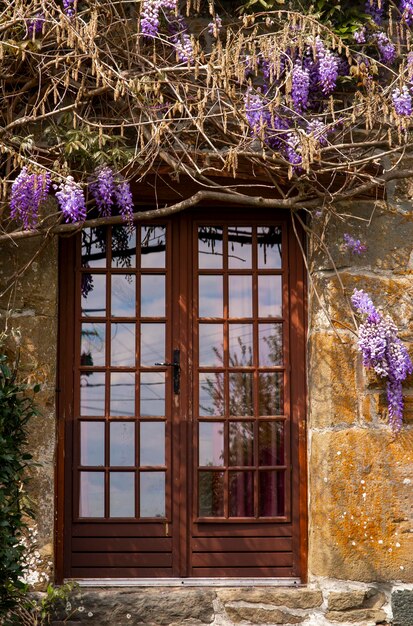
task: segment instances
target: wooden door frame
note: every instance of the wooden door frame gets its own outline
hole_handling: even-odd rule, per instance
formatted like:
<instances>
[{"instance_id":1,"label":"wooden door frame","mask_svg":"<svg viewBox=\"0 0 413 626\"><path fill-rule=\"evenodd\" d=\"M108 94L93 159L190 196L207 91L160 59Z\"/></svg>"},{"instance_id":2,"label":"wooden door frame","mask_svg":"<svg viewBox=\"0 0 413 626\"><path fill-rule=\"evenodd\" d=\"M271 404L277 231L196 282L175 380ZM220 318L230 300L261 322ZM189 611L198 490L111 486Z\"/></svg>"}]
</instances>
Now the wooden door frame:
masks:
<instances>
[{"instance_id":1,"label":"wooden door frame","mask_svg":"<svg viewBox=\"0 0 413 626\"><path fill-rule=\"evenodd\" d=\"M290 370L293 363L294 375L290 377L290 389L291 405L294 409L291 416L291 437L296 446L297 462L294 466L292 488L298 495L299 506L293 508L292 520L295 537L294 559L297 564L298 575L303 583L307 582L307 564L308 540L306 422L306 349L307 314L306 275L302 252L306 243L303 229L293 229L291 219L279 214L276 219L273 211L263 211L259 218L287 221L289 252L287 273L290 298ZM57 413L57 434L55 488L55 578L57 583L63 583L66 561L70 552L70 539L65 517L71 513L71 495L68 491L65 449L72 445L72 431L71 427L74 383L74 370L72 361L67 356L73 353L74 335L73 325L75 300L73 296L77 266L75 238L60 238L59 247L59 313L57 395L56 401ZM188 567L188 537L190 505L184 516L174 518L175 533L180 535L174 545L172 553L177 568L185 573L184 564ZM192 466L192 459L187 459L186 450L188 420L181 420L180 425L175 431L173 444L178 445L181 464L179 502L188 495L188 486L185 481ZM172 271L178 272L181 290L191 299L192 293L186 269L191 266L191 250L187 245L188 264L179 264L179 255L172 260ZM192 210L190 216L180 222L187 231L178 233L178 222L172 220L172 233L174 241L188 237L188 229L201 210L205 216L205 208ZM185 328L175 315L173 332L178 331L178 325L182 334L179 338L180 345L189 350L188 341L182 341L184 335L192 342L192 335L189 328L191 321L188 314L185 319L189 327ZM208 212L208 219L222 216L222 210ZM230 217L234 209L230 208L224 217ZM188 397L188 389L182 388L180 392ZM186 468L181 460L186 459ZM291 335L294 328L294 341Z\"/></svg>"}]
</instances>

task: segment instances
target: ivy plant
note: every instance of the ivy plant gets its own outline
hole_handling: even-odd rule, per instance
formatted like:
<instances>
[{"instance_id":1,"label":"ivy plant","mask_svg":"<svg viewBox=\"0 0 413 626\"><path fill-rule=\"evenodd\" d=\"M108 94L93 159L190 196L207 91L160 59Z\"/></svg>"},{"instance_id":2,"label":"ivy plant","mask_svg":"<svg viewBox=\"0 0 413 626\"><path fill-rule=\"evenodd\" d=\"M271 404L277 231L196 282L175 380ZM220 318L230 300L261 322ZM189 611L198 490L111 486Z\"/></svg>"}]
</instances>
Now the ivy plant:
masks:
<instances>
[{"instance_id":1,"label":"ivy plant","mask_svg":"<svg viewBox=\"0 0 413 626\"><path fill-rule=\"evenodd\" d=\"M26 584L22 581L25 571L25 548L22 541L29 520L32 516L32 510L26 492L27 485L30 478L28 470L33 463L32 456L27 450L28 438L28 422L38 414L33 395L40 390L40 385L30 386L19 381L17 377L18 360L10 366L8 357L4 354L0 354L0 616L14 605L20 593L26 591Z\"/></svg>"}]
</instances>

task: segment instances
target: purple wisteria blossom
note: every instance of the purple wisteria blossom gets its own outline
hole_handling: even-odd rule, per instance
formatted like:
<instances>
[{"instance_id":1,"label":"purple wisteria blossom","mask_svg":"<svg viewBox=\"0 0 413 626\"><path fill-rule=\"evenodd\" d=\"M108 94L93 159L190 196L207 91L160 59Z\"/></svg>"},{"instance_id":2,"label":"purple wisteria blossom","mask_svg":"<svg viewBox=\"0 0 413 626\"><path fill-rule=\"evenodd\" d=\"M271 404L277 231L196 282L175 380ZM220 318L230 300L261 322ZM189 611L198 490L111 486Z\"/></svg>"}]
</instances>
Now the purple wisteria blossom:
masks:
<instances>
[{"instance_id":1,"label":"purple wisteria blossom","mask_svg":"<svg viewBox=\"0 0 413 626\"><path fill-rule=\"evenodd\" d=\"M310 85L310 76L308 70L303 67L301 62L297 60L294 66L292 74L292 80L291 97L297 111L305 110L308 106L309 91Z\"/></svg>"},{"instance_id":2,"label":"purple wisteria blossom","mask_svg":"<svg viewBox=\"0 0 413 626\"><path fill-rule=\"evenodd\" d=\"M194 59L194 52L192 42L188 30L187 24L182 16L178 15L168 20L168 29L172 36L171 38L175 48L179 61L185 63L193 63Z\"/></svg>"},{"instance_id":3,"label":"purple wisteria blossom","mask_svg":"<svg viewBox=\"0 0 413 626\"><path fill-rule=\"evenodd\" d=\"M10 209L10 215L12 219L19 219L22 223L24 230L31 229L36 227L38 221L39 209L41 205L45 200L48 194L50 188L51 180L49 173L30 173L26 167L24 167L13 183L11 188Z\"/></svg>"},{"instance_id":4,"label":"purple wisteria blossom","mask_svg":"<svg viewBox=\"0 0 413 626\"><path fill-rule=\"evenodd\" d=\"M348 250L354 254L359 255L364 254L367 250L367 246L358 239L354 238L347 233L345 233L343 237L345 246Z\"/></svg>"},{"instance_id":5,"label":"purple wisteria blossom","mask_svg":"<svg viewBox=\"0 0 413 626\"><path fill-rule=\"evenodd\" d=\"M222 27L222 21L219 15L215 15L211 21L208 25L208 32L215 37L218 37L220 31Z\"/></svg>"},{"instance_id":6,"label":"purple wisteria blossom","mask_svg":"<svg viewBox=\"0 0 413 626\"><path fill-rule=\"evenodd\" d=\"M112 208L116 203L120 213L127 222L131 222L131 217L133 213L133 199L129 183L122 177L119 174L115 176L114 171L107 165L96 168L93 175L89 180L89 189L94 199L100 215L104 217L109 217L112 213Z\"/></svg>"},{"instance_id":7,"label":"purple wisteria blossom","mask_svg":"<svg viewBox=\"0 0 413 626\"><path fill-rule=\"evenodd\" d=\"M68 176L55 195L58 200L59 206L65 217L65 222L83 222L86 218L86 206L84 194L82 189L74 180L73 176Z\"/></svg>"},{"instance_id":8,"label":"purple wisteria blossom","mask_svg":"<svg viewBox=\"0 0 413 626\"><path fill-rule=\"evenodd\" d=\"M113 171L109 166L102 166L95 169L93 177L90 178L89 183L89 188L96 203L96 205L101 216L106 217L110 216L113 203L113 197L116 189Z\"/></svg>"},{"instance_id":9,"label":"purple wisteria blossom","mask_svg":"<svg viewBox=\"0 0 413 626\"><path fill-rule=\"evenodd\" d=\"M401 90L397 88L392 92L392 98L395 111L397 115L402 116L411 116L413 111L412 98L407 86L404 85Z\"/></svg>"},{"instance_id":10,"label":"purple wisteria blossom","mask_svg":"<svg viewBox=\"0 0 413 626\"><path fill-rule=\"evenodd\" d=\"M132 224L133 206L133 199L129 183L125 180L121 180L118 184L115 191L115 199L118 206L120 214L123 216L124 220L130 224Z\"/></svg>"},{"instance_id":11,"label":"purple wisteria blossom","mask_svg":"<svg viewBox=\"0 0 413 626\"><path fill-rule=\"evenodd\" d=\"M63 9L65 13L68 17L72 17L74 16L76 12L75 7L75 0L62 0L63 4Z\"/></svg>"},{"instance_id":12,"label":"purple wisteria blossom","mask_svg":"<svg viewBox=\"0 0 413 626\"><path fill-rule=\"evenodd\" d=\"M371 16L373 20L376 24L380 25L383 19L384 9L384 0L366 0L365 5L365 12Z\"/></svg>"},{"instance_id":13,"label":"purple wisteria blossom","mask_svg":"<svg viewBox=\"0 0 413 626\"><path fill-rule=\"evenodd\" d=\"M411 0L401 0L400 5L400 10L402 14L402 18L406 23L408 26L412 26L413 22L413 1Z\"/></svg>"},{"instance_id":14,"label":"purple wisteria blossom","mask_svg":"<svg viewBox=\"0 0 413 626\"><path fill-rule=\"evenodd\" d=\"M318 66L319 82L321 90L324 95L330 95L335 89L338 76L338 63L337 58L330 50L326 49L324 44L318 35L316 41L316 46Z\"/></svg>"},{"instance_id":15,"label":"purple wisteria blossom","mask_svg":"<svg viewBox=\"0 0 413 626\"><path fill-rule=\"evenodd\" d=\"M363 358L363 365L374 370L377 375L387 379L387 398L389 414L389 422L392 429L397 432L401 429L403 414L403 406L402 383L409 374L413 373L413 364L405 347L397 335L397 327L389 316L383 317L376 309L369 296L362 290L355 289L351 298L353 306L364 319L359 328L359 335L358 346Z\"/></svg>"},{"instance_id":16,"label":"purple wisteria blossom","mask_svg":"<svg viewBox=\"0 0 413 626\"><path fill-rule=\"evenodd\" d=\"M396 57L396 46L392 43L384 32L379 32L375 37L382 61L386 64L390 65L395 61Z\"/></svg>"},{"instance_id":17,"label":"purple wisteria blossom","mask_svg":"<svg viewBox=\"0 0 413 626\"><path fill-rule=\"evenodd\" d=\"M355 42L359 44L363 44L366 43L366 29L363 25L363 27L357 30L353 33L353 35Z\"/></svg>"},{"instance_id":18,"label":"purple wisteria blossom","mask_svg":"<svg viewBox=\"0 0 413 626\"><path fill-rule=\"evenodd\" d=\"M43 26L45 22L45 18L43 12L37 12L28 22L27 32L29 37L35 36L41 34L43 29Z\"/></svg>"},{"instance_id":19,"label":"purple wisteria blossom","mask_svg":"<svg viewBox=\"0 0 413 626\"><path fill-rule=\"evenodd\" d=\"M327 141L327 137L329 130L327 126L320 119L314 119L307 123L307 129L306 131L309 136L310 134L318 141L321 146L326 146L328 142Z\"/></svg>"},{"instance_id":20,"label":"purple wisteria blossom","mask_svg":"<svg viewBox=\"0 0 413 626\"><path fill-rule=\"evenodd\" d=\"M169 16L176 13L177 5L177 0L144 0L142 8L140 24L141 32L146 38L153 38L157 36L159 32L160 22L160 14L162 10L166 16Z\"/></svg>"}]
</instances>

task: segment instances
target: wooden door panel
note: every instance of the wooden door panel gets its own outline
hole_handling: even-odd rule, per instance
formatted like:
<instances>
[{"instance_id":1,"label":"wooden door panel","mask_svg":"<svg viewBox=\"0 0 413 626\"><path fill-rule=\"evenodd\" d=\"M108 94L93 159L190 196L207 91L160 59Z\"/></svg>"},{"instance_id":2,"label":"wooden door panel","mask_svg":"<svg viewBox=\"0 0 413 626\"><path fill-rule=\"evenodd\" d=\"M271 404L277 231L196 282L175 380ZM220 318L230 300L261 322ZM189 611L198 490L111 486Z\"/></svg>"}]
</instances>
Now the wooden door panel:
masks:
<instances>
[{"instance_id":1,"label":"wooden door panel","mask_svg":"<svg viewBox=\"0 0 413 626\"><path fill-rule=\"evenodd\" d=\"M298 425L304 415L304 287L302 262L298 260L298 246L284 217L264 213L248 220L202 209L149 225L139 225L129 234L124 227L85 230L77 244L76 283L62 301L72 318L61 324L62 345L72 349L73 362L62 354L60 372L62 392L61 414L65 416L66 457L65 474L65 555L62 576L71 577L298 577L305 539L300 537L300 516L305 508L302 497L305 482L295 460L304 458L304 440L299 448ZM69 265L62 269L61 289L71 284ZM73 250L67 240L61 250Z\"/></svg>"}]
</instances>

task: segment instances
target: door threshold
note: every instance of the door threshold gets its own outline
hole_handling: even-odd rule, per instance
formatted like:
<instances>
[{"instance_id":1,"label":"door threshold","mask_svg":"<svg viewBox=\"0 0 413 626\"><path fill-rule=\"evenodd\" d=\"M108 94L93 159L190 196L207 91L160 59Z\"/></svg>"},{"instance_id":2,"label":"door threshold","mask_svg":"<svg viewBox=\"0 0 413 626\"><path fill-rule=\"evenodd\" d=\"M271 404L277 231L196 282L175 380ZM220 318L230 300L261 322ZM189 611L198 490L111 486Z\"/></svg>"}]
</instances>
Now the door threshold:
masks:
<instances>
[{"instance_id":1,"label":"door threshold","mask_svg":"<svg viewBox=\"0 0 413 626\"><path fill-rule=\"evenodd\" d=\"M219 587L238 587L265 586L296 587L301 584L300 578L104 578L96 579L90 578L86 579L76 578L77 579L68 578L63 582L74 582L81 587L184 587L202 587L206 586Z\"/></svg>"}]
</instances>

